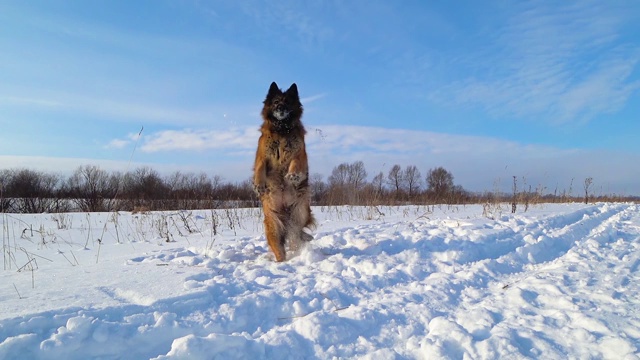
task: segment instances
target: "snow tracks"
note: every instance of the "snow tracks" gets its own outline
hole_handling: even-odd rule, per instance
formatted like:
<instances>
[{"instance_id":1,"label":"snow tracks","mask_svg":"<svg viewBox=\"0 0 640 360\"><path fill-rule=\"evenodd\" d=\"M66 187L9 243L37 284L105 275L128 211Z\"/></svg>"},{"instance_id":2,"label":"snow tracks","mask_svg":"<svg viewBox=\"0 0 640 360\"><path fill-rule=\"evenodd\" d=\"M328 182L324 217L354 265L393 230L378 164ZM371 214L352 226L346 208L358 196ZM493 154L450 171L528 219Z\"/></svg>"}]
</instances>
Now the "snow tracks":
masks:
<instances>
[{"instance_id":1,"label":"snow tracks","mask_svg":"<svg viewBox=\"0 0 640 360\"><path fill-rule=\"evenodd\" d=\"M183 285L190 294L152 302L118 289L106 289L122 300L121 305L104 308L69 308L0 321L0 358L69 359L105 358L208 359L263 359L346 358L397 359L593 358L636 359L640 346L640 215L636 204L598 204L551 212L537 211L490 220L477 216L478 211L464 210L446 216L437 214L385 222L361 222L355 225L323 223L313 243L286 263L274 263L263 238L244 237L207 251L194 247L134 257L124 266L153 271L160 265L170 267L200 267L201 271L184 279Z\"/></svg>"}]
</instances>

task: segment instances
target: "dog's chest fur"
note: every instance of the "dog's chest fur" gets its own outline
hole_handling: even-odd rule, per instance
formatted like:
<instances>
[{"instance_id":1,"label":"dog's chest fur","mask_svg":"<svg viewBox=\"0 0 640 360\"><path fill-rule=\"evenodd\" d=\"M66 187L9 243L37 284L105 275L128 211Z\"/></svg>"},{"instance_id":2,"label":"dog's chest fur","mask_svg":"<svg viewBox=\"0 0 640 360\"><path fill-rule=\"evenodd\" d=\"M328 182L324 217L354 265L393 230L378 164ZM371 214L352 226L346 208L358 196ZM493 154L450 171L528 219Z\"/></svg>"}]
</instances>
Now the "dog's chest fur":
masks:
<instances>
[{"instance_id":1,"label":"dog's chest fur","mask_svg":"<svg viewBox=\"0 0 640 360\"><path fill-rule=\"evenodd\" d=\"M272 167L279 170L286 169L294 156L302 148L302 139L296 136L281 137L279 136L271 136L268 138L267 153L267 157Z\"/></svg>"}]
</instances>

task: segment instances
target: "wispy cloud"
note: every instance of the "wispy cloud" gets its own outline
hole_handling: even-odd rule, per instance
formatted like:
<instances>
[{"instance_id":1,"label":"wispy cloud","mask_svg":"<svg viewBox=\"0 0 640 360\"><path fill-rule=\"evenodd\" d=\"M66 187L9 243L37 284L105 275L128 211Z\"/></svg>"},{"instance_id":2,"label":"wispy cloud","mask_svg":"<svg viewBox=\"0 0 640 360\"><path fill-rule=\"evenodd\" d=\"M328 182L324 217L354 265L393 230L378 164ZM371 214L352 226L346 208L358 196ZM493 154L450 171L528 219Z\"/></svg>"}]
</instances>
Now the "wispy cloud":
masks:
<instances>
[{"instance_id":1,"label":"wispy cloud","mask_svg":"<svg viewBox=\"0 0 640 360\"><path fill-rule=\"evenodd\" d=\"M286 32L287 38L297 41L297 45L301 47L305 50L316 49L336 36L335 30L331 25L324 22L321 15L326 8L327 4L310 2L286 1L278 1L270 3L266 6L252 2L246 2L238 3L244 13L248 15L254 22L271 36L278 33L282 34ZM276 36L275 39L280 39L282 36Z\"/></svg>"},{"instance_id":2,"label":"wispy cloud","mask_svg":"<svg viewBox=\"0 0 640 360\"><path fill-rule=\"evenodd\" d=\"M185 126L222 120L224 114L235 115L249 113L242 100L224 98L221 93L229 93L230 81L234 81L232 89L242 88L244 75L249 79L260 72L251 65L256 57L250 49L237 45L229 38L203 35L197 31L188 36L182 33L152 29L131 28L74 15L73 11L68 12L26 11L16 10L16 23L5 26L18 34L37 34L33 42L23 36L7 36L6 50L0 57L0 62L7 72L0 85L0 104L29 110L34 107L44 108L48 111L66 111L87 116L99 116L119 121L131 121ZM111 4L115 8L135 9L137 5Z\"/></svg>"},{"instance_id":3,"label":"wispy cloud","mask_svg":"<svg viewBox=\"0 0 640 360\"><path fill-rule=\"evenodd\" d=\"M336 164L363 160L371 177L381 171L385 174L395 163L402 166L415 165L426 175L426 171L437 166L444 166L454 174L458 183L471 190L492 190L496 180L501 189L508 191L511 177L525 178L528 184L543 185L549 193L557 186L566 191L572 179L580 181L589 176L596 178L599 186L609 186L605 191L637 193L640 189L630 181L640 174L640 170L622 164L640 161L640 156L627 153L613 153L575 149L566 149L545 145L527 144L490 137L461 135L412 130L354 126L324 126L318 129L308 129L307 141L312 171L328 175Z\"/></svg>"},{"instance_id":4,"label":"wispy cloud","mask_svg":"<svg viewBox=\"0 0 640 360\"><path fill-rule=\"evenodd\" d=\"M629 59L625 58L610 59L603 64L585 80L576 84L561 96L559 106L560 120L566 120L578 118L588 119L600 113L607 113L620 109L633 93L640 88L640 81L623 82L630 76L637 64L640 56L640 50Z\"/></svg>"},{"instance_id":5,"label":"wispy cloud","mask_svg":"<svg viewBox=\"0 0 640 360\"><path fill-rule=\"evenodd\" d=\"M144 137L144 142L140 150L149 153L167 151L201 151L213 149L221 149L231 151L244 151L249 149L253 149L256 145L259 134L256 127L247 127L245 128L236 128L221 130L192 130L192 129L160 131Z\"/></svg>"},{"instance_id":6,"label":"wispy cloud","mask_svg":"<svg viewBox=\"0 0 640 360\"><path fill-rule=\"evenodd\" d=\"M420 160L444 156L464 156L469 158L492 157L506 158L505 153L510 158L547 158L560 155L574 153L574 150L564 150L552 147L539 145L524 145L517 142L488 137L450 134L416 130L381 128L377 127L329 125L318 128L308 129L307 142L310 153L317 153L324 154L331 153L338 156L348 156L356 158L374 158L379 155L389 154L399 158Z\"/></svg>"},{"instance_id":7,"label":"wispy cloud","mask_svg":"<svg viewBox=\"0 0 640 360\"><path fill-rule=\"evenodd\" d=\"M456 183L470 190L493 190L495 181L507 192L512 176L525 177L528 184L545 186L550 193L557 185L561 191L567 189L573 178L578 182L591 175L606 192L640 193L640 189L634 179L640 178L640 168L627 165L640 162L640 156L632 154L557 148L557 147L521 143L488 137L447 134L423 131L371 127L330 125L319 128L309 128L306 139L311 172L323 174L326 178L337 164L363 160L371 178L380 171L386 174L394 164L417 166L424 176L430 167L443 166L454 174ZM96 159L0 156L0 162L7 167L33 167L55 171L72 171L75 167L85 164L95 164L105 168L121 171L143 165L151 166L166 174L175 170L215 173L230 181L241 181L249 177L259 133L255 127L218 130L188 129L156 132L143 137L140 158L147 158L142 154L155 154L161 157L179 152L186 156L172 157L176 162L167 161L161 164L116 162Z\"/></svg>"},{"instance_id":8,"label":"wispy cloud","mask_svg":"<svg viewBox=\"0 0 640 360\"><path fill-rule=\"evenodd\" d=\"M124 148L138 140L142 132L142 130L141 129L140 133L130 133L124 138L114 139L108 142L105 146L106 149L120 149Z\"/></svg>"},{"instance_id":9,"label":"wispy cloud","mask_svg":"<svg viewBox=\"0 0 640 360\"><path fill-rule=\"evenodd\" d=\"M127 146L131 142L128 140L116 139L112 139L105 147L108 149L121 149Z\"/></svg>"},{"instance_id":10,"label":"wispy cloud","mask_svg":"<svg viewBox=\"0 0 640 360\"><path fill-rule=\"evenodd\" d=\"M125 161L120 161L99 159L79 157L78 158L62 157L38 156L18 156L0 155L0 163L3 165L1 169L7 169L26 168L55 173L70 173L80 166L89 164L98 166L106 170L113 171L124 171L129 168L149 164L133 163L129 163Z\"/></svg>"},{"instance_id":11,"label":"wispy cloud","mask_svg":"<svg viewBox=\"0 0 640 360\"><path fill-rule=\"evenodd\" d=\"M323 93L314 95L306 97L305 97L301 99L300 100L303 105L309 104L316 101L326 97L327 95L327 93Z\"/></svg>"},{"instance_id":12,"label":"wispy cloud","mask_svg":"<svg viewBox=\"0 0 640 360\"><path fill-rule=\"evenodd\" d=\"M149 102L145 100L138 102L130 100L64 93L35 95L31 97L23 96L3 96L0 92L0 104L27 109L35 107L45 108L49 111L69 111L94 116L108 117L115 120L176 125L176 124L185 125L226 121L226 114L233 114L236 118L247 117L254 108L229 105L230 106L221 106L211 105L203 107L181 107Z\"/></svg>"},{"instance_id":13,"label":"wispy cloud","mask_svg":"<svg viewBox=\"0 0 640 360\"><path fill-rule=\"evenodd\" d=\"M11 106L27 106L50 107L60 107L64 105L59 102L54 100L34 98L29 97L11 96L0 96L0 104Z\"/></svg>"},{"instance_id":14,"label":"wispy cloud","mask_svg":"<svg viewBox=\"0 0 640 360\"><path fill-rule=\"evenodd\" d=\"M564 150L548 146L525 145L512 141L508 141L490 137L448 134L416 130L396 129L360 126L326 125L318 128L307 127L306 143L309 153L333 156L348 156L358 158L387 154L414 158L458 154L474 157L484 157L504 153L513 158L549 158L560 155L573 154L575 150ZM225 129L189 129L160 131L144 136L141 150L149 153L178 151L197 152L214 149L232 151L254 150L260 135L257 127L237 127Z\"/></svg>"},{"instance_id":15,"label":"wispy cloud","mask_svg":"<svg viewBox=\"0 0 640 360\"><path fill-rule=\"evenodd\" d=\"M628 19L614 8L604 3L581 2L549 6L539 3L531 3L517 13L492 41L494 46L481 53L474 53L467 64L474 75L455 82L432 94L432 99L452 104L479 105L495 116L543 119L552 122L586 121L600 114L619 110L639 87L640 83L632 80L631 75L638 63L640 48L619 41L618 33Z\"/></svg>"},{"instance_id":16,"label":"wispy cloud","mask_svg":"<svg viewBox=\"0 0 640 360\"><path fill-rule=\"evenodd\" d=\"M511 175L529 176L530 181L550 181L546 176L569 181L571 177L586 176L600 166L588 162L589 152L572 149L562 149L549 146L526 144L489 137L447 134L424 131L358 126L327 125L319 128L308 127L306 140L312 171L328 175L335 166L341 163L364 160L371 174L387 170L393 165L415 165L424 171L437 166L444 166L453 171L464 185L476 188L481 185L487 187L497 178L509 179ZM246 168L250 166L259 135L255 126L234 129L204 130L187 129L156 132L145 137L141 149L147 153L166 153L180 151L196 156L212 150L216 155L233 154L239 156Z\"/></svg>"},{"instance_id":17,"label":"wispy cloud","mask_svg":"<svg viewBox=\"0 0 640 360\"><path fill-rule=\"evenodd\" d=\"M79 167L86 165L95 165L107 171L119 172L123 172L131 171L140 167L150 167L162 174L167 175L175 171L200 173L201 172L211 173L212 168L201 165L195 162L188 162L182 161L178 163L160 163L152 161L125 161L109 160L85 157L64 157L42 156L20 156L0 155L0 170L9 169L33 169L54 174L69 175ZM249 175L236 177L228 176L227 172L233 174L244 172L248 173L247 166L240 164L218 162L218 164L224 171L217 169L216 175L222 175L225 180L233 181L246 179Z\"/></svg>"}]
</instances>

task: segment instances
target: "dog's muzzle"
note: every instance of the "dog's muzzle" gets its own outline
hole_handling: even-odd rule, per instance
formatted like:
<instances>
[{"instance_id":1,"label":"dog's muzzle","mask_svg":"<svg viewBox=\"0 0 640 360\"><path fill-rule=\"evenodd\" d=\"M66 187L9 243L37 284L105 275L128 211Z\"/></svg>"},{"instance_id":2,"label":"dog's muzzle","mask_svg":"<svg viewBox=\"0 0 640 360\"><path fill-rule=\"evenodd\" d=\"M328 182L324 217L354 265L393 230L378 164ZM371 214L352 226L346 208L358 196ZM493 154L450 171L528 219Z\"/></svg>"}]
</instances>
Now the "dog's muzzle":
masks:
<instances>
[{"instance_id":1,"label":"dog's muzzle","mask_svg":"<svg viewBox=\"0 0 640 360\"><path fill-rule=\"evenodd\" d=\"M287 118L290 112L285 107L281 106L277 106L275 110L273 112L274 117L279 120L283 120Z\"/></svg>"}]
</instances>

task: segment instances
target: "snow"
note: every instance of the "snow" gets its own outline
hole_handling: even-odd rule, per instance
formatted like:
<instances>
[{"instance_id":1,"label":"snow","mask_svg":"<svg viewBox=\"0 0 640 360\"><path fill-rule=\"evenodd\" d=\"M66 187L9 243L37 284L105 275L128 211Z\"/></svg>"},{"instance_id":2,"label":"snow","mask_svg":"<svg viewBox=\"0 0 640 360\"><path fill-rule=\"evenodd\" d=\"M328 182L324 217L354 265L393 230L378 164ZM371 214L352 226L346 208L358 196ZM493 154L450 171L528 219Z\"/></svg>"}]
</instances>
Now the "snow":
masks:
<instances>
[{"instance_id":1,"label":"snow","mask_svg":"<svg viewBox=\"0 0 640 360\"><path fill-rule=\"evenodd\" d=\"M0 359L302 359L306 358L419 359L529 359L639 359L640 345L640 216L638 204L542 204L512 215L495 206L488 218L483 206L389 207L314 207L319 224L312 242L298 253L289 253L289 261L277 264L264 239L259 209L244 209L171 212L131 213L1 214L4 268L0 273Z\"/></svg>"}]
</instances>

